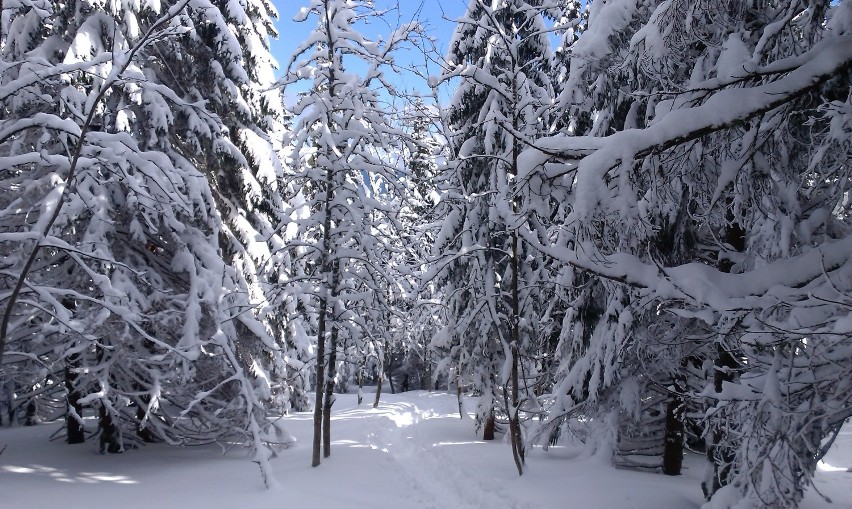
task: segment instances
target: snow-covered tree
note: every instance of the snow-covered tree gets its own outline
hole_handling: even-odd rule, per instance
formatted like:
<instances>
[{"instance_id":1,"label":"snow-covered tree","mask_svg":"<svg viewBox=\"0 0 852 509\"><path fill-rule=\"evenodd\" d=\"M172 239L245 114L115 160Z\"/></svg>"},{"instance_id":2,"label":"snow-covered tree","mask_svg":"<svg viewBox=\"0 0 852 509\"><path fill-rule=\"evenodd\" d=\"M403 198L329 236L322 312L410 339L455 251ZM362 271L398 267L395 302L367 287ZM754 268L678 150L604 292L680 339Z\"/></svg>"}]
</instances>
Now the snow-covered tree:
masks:
<instances>
[{"instance_id":1,"label":"snow-covered tree","mask_svg":"<svg viewBox=\"0 0 852 509\"><path fill-rule=\"evenodd\" d=\"M286 247L298 265L285 291L300 302L301 328L316 338L313 467L320 464L320 438L326 458L330 453L330 420L338 362L338 349L343 344L376 342L373 331L388 327L385 318L395 300L404 292L404 280L394 277L387 263L396 248L399 201L402 183L395 159L401 152L402 129L394 125L383 103L391 89L383 76L384 68L392 64L392 52L409 38L416 25L401 25L384 40L371 41L358 31L361 22L378 14L371 2L358 0L314 0L295 17L297 21L315 20L316 28L296 49L286 71L285 84L304 81L309 85L292 110L298 119L289 140L293 163L290 186L300 202L294 208L296 234Z\"/></svg>"},{"instance_id":2,"label":"snow-covered tree","mask_svg":"<svg viewBox=\"0 0 852 509\"><path fill-rule=\"evenodd\" d=\"M99 412L102 447L116 453L135 438L180 444L237 439L252 447L267 484L275 484L268 465L269 443L286 439L265 420L271 385L268 369L280 365L277 344L252 309L262 301L256 292L257 279L250 265L263 257L252 236L277 222L275 196L250 192L273 185L280 172L268 134L283 118L276 96L261 92L271 81L271 59L267 51L273 12L268 3L215 4L202 0L165 3L127 4L20 2L11 8L2 46L0 153L2 160L2 229L4 309L0 337L11 377L25 361L39 366L38 375L66 373L69 432L88 406ZM41 385L62 386L56 379Z\"/></svg>"},{"instance_id":3,"label":"snow-covered tree","mask_svg":"<svg viewBox=\"0 0 852 509\"><path fill-rule=\"evenodd\" d=\"M445 219L435 241L433 274L440 283L450 329L433 345L444 354L444 370L451 364L457 366L459 383L469 381L480 396L477 412L478 422L486 424L486 435L492 435L495 409L508 417L516 466L521 474L524 455L519 409L529 395L528 381L534 376L527 360L537 339L533 326L543 314L542 286L548 284L542 276L548 264L519 238L518 229L534 228L541 199L526 182L518 179L518 155L547 130L552 89L549 78L551 53L545 16L553 15L545 2L512 0L492 2L471 0L465 15L459 19L446 59L447 70L440 80L460 79L459 84L446 116L452 155L442 180L443 196L436 213Z\"/></svg>"},{"instance_id":4,"label":"snow-covered tree","mask_svg":"<svg viewBox=\"0 0 852 509\"><path fill-rule=\"evenodd\" d=\"M539 245L596 286L607 286L587 340L580 330L563 346L562 384L555 392L557 407L566 411L582 401L618 413L619 393L637 341L653 346L644 331L672 320L667 313L693 322L683 334L713 366L703 391L677 395L706 403L708 453L712 462L704 487L713 507L731 507L739 501L767 507L796 506L824 448L823 439L831 437L850 413L846 392L849 364L848 303L849 237L849 128L850 3L819 2L708 2L591 2L587 26L571 48L569 84L562 93L563 107L576 107L576 123L566 122L565 133L544 139L522 156L522 173L564 189L564 213L553 226L553 240ZM800 430L792 440L780 430Z\"/></svg>"}]
</instances>

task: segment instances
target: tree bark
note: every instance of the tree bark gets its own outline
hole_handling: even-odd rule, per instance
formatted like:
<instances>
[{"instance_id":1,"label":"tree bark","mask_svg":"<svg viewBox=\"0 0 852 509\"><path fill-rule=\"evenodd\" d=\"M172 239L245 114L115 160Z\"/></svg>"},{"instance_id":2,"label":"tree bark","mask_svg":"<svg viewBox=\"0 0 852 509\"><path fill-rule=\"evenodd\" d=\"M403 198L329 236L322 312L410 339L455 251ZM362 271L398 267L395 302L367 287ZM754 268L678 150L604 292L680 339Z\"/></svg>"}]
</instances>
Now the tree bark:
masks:
<instances>
[{"instance_id":1,"label":"tree bark","mask_svg":"<svg viewBox=\"0 0 852 509\"><path fill-rule=\"evenodd\" d=\"M483 440L490 441L495 439L495 421L494 412L493 407L489 415L486 419L483 432Z\"/></svg>"},{"instance_id":2,"label":"tree bark","mask_svg":"<svg viewBox=\"0 0 852 509\"><path fill-rule=\"evenodd\" d=\"M71 409L77 416L82 417L82 406L77 401L82 397L76 386L77 375L76 370L79 366L79 356L75 354L68 357L67 363L64 372L64 380L67 397L66 428L67 438L67 443L72 444L84 443L85 439L84 427L81 422L72 414Z\"/></svg>"},{"instance_id":3,"label":"tree bark","mask_svg":"<svg viewBox=\"0 0 852 509\"><path fill-rule=\"evenodd\" d=\"M327 374L325 386L325 395L323 403L323 456L327 458L331 454L330 425L331 410L334 402L334 390L336 374L336 354L338 338L338 327L332 327L330 337Z\"/></svg>"},{"instance_id":4,"label":"tree bark","mask_svg":"<svg viewBox=\"0 0 852 509\"><path fill-rule=\"evenodd\" d=\"M373 408L377 408L379 404L381 395L384 378L384 369L383 365L380 369L379 377L378 378Z\"/></svg>"},{"instance_id":5,"label":"tree bark","mask_svg":"<svg viewBox=\"0 0 852 509\"><path fill-rule=\"evenodd\" d=\"M321 445L323 414L323 393L325 377L325 339L327 307L327 299L321 297L320 302L320 309L318 321L317 350L315 373L315 404L313 421L312 462L312 467L319 466L321 461Z\"/></svg>"},{"instance_id":6,"label":"tree bark","mask_svg":"<svg viewBox=\"0 0 852 509\"><path fill-rule=\"evenodd\" d=\"M664 474L675 476L681 474L684 449L684 425L685 403L683 396L686 386L684 377L679 373L673 380L673 391L668 402L666 411L665 434L662 469Z\"/></svg>"},{"instance_id":7,"label":"tree bark","mask_svg":"<svg viewBox=\"0 0 852 509\"><path fill-rule=\"evenodd\" d=\"M460 419L464 419L465 415L464 412L462 395L461 372L460 365L456 373L456 383L457 389L456 389L458 405Z\"/></svg>"},{"instance_id":8,"label":"tree bark","mask_svg":"<svg viewBox=\"0 0 852 509\"><path fill-rule=\"evenodd\" d=\"M359 368L358 381L358 385L357 402L359 406L362 403L363 399L363 385L364 371L364 367Z\"/></svg>"},{"instance_id":9,"label":"tree bark","mask_svg":"<svg viewBox=\"0 0 852 509\"><path fill-rule=\"evenodd\" d=\"M517 230L513 230L511 237L511 253L510 262L512 275L511 288L511 302L512 306L511 327L511 353L512 357L511 372L511 394L512 404L508 411L513 455L519 475L523 475L523 467L525 460L525 456L519 419L519 404L520 400L519 375L520 323L520 312L519 275L520 265L519 240ZM518 157L520 149L518 138L513 135L512 145L512 164L509 172L517 178L518 172ZM513 116L513 132L517 132L519 125L517 110ZM518 214L520 206L518 198L513 198L512 207L514 213ZM520 102L516 84L513 88L515 106Z\"/></svg>"},{"instance_id":10,"label":"tree bark","mask_svg":"<svg viewBox=\"0 0 852 509\"><path fill-rule=\"evenodd\" d=\"M99 426L101 430L100 440L100 453L103 454L106 452L113 454L123 452L123 445L121 439L119 430L112 418L105 405L102 403L99 409Z\"/></svg>"}]
</instances>

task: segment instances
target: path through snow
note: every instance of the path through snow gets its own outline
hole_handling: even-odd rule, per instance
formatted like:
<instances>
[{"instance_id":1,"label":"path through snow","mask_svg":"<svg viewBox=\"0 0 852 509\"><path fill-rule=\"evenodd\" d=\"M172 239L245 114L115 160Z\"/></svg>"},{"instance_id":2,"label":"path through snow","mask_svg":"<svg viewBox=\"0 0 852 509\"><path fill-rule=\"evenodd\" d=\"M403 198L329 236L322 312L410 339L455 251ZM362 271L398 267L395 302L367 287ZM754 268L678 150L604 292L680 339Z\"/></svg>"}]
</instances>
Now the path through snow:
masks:
<instances>
[{"instance_id":1,"label":"path through snow","mask_svg":"<svg viewBox=\"0 0 852 509\"><path fill-rule=\"evenodd\" d=\"M0 456L0 509L36 509L54 507L89 509L109 508L208 509L301 507L305 508L436 509L549 509L642 509L652 507L672 509L697 509L702 503L699 481L704 463L700 456L687 457L685 475L675 478L654 474L616 470L598 460L578 457L576 450L556 446L547 453L537 448L528 452L525 476L517 476L508 442L485 442L476 438L471 421L459 419L455 395L414 391L385 397L377 410L366 404L357 406L354 395L338 395L332 424L333 452L318 468L310 468L312 413L302 413L284 418L289 431L302 441L272 461L281 488L265 491L256 467L242 454L233 452L223 457L218 446L177 449L158 444L118 455L98 455L94 443L72 446L47 439L60 425L56 423L30 428L0 429L0 446L9 445ZM830 505L809 492L802 509L852 509L852 440L852 426L848 426L818 471L817 486L836 502Z\"/></svg>"}]
</instances>

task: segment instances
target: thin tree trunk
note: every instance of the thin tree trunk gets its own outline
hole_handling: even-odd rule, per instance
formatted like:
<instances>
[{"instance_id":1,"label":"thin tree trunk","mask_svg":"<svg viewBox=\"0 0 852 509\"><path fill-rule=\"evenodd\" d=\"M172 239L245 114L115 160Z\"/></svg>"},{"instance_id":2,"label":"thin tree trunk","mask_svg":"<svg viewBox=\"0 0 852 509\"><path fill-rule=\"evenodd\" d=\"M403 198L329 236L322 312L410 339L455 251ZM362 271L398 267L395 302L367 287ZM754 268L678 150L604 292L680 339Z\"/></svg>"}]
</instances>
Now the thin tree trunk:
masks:
<instances>
[{"instance_id":1,"label":"thin tree trunk","mask_svg":"<svg viewBox=\"0 0 852 509\"><path fill-rule=\"evenodd\" d=\"M711 483L702 485L705 496L708 500L721 488L728 484L731 467L734 459L734 452L724 445L725 437L724 423L717 422L712 431L711 442L707 449L707 457L713 466L713 478ZM721 342L718 342L713 375L715 393L721 393L725 382L730 382L734 380L734 370L739 366L731 351ZM726 230L725 240L735 251L744 252L746 245L746 231L737 223L732 210L733 200L729 197L726 201L728 208L726 216L730 224ZM734 264L726 258L717 262L720 272L730 273Z\"/></svg>"},{"instance_id":2,"label":"thin tree trunk","mask_svg":"<svg viewBox=\"0 0 852 509\"><path fill-rule=\"evenodd\" d=\"M456 372L456 381L457 389L456 389L458 405L459 413L461 419L464 419L465 415L464 412L462 394L461 371L461 367L460 365Z\"/></svg>"},{"instance_id":3,"label":"thin tree trunk","mask_svg":"<svg viewBox=\"0 0 852 509\"><path fill-rule=\"evenodd\" d=\"M380 369L373 407L373 408L377 408L379 404L381 395L384 378L384 368L383 365Z\"/></svg>"},{"instance_id":4,"label":"thin tree trunk","mask_svg":"<svg viewBox=\"0 0 852 509\"><path fill-rule=\"evenodd\" d=\"M313 436L312 467L319 466L321 461L321 444L323 413L323 393L325 377L325 341L327 306L327 299L321 297L318 321L317 350L315 374L315 404L313 422Z\"/></svg>"},{"instance_id":5,"label":"thin tree trunk","mask_svg":"<svg viewBox=\"0 0 852 509\"><path fill-rule=\"evenodd\" d=\"M511 374L512 392L512 404L509 409L509 419L513 456L519 475L523 475L523 466L525 462L525 453L523 447L519 418L518 376L518 354L517 343L512 344L512 370Z\"/></svg>"},{"instance_id":6,"label":"thin tree trunk","mask_svg":"<svg viewBox=\"0 0 852 509\"><path fill-rule=\"evenodd\" d=\"M332 406L334 402L334 390L336 374L336 354L338 338L338 328L333 326L330 336L328 368L325 386L325 396L323 404L324 409L323 418L323 456L327 458L331 454L330 419Z\"/></svg>"},{"instance_id":7,"label":"thin tree trunk","mask_svg":"<svg viewBox=\"0 0 852 509\"><path fill-rule=\"evenodd\" d=\"M511 288L512 313L511 322L511 334L512 338L511 349L512 360L511 369L511 394L512 404L508 411L513 455L518 472L522 476L525 456L519 419L519 359L520 337L520 312L519 275L520 265L519 240L517 230L513 230L511 237L511 253L510 262L512 275ZM512 161L510 171L513 176L517 177L518 171L518 155L520 149L518 139L513 134ZM517 214L519 210L519 203L518 198L513 198L512 203L513 212ZM513 131L517 132L519 123L517 113L513 115ZM519 100L516 86L514 86L514 97L516 106Z\"/></svg>"},{"instance_id":8,"label":"thin tree trunk","mask_svg":"<svg viewBox=\"0 0 852 509\"><path fill-rule=\"evenodd\" d=\"M432 382L432 378L431 353L427 348L426 355L426 382L425 386L428 391L431 392L433 383Z\"/></svg>"},{"instance_id":9,"label":"thin tree trunk","mask_svg":"<svg viewBox=\"0 0 852 509\"><path fill-rule=\"evenodd\" d=\"M64 372L64 381L66 389L67 399L66 425L67 443L72 444L84 443L85 439L85 435L82 423L72 414L71 409L78 417L82 417L82 406L77 401L82 397L76 385L76 381L78 376L76 370L79 366L79 356L75 354L68 357L67 363Z\"/></svg>"},{"instance_id":10,"label":"thin tree trunk","mask_svg":"<svg viewBox=\"0 0 852 509\"><path fill-rule=\"evenodd\" d=\"M364 370L363 366L359 368L358 383L358 387L357 400L359 406L362 403L363 399L363 386Z\"/></svg>"}]
</instances>

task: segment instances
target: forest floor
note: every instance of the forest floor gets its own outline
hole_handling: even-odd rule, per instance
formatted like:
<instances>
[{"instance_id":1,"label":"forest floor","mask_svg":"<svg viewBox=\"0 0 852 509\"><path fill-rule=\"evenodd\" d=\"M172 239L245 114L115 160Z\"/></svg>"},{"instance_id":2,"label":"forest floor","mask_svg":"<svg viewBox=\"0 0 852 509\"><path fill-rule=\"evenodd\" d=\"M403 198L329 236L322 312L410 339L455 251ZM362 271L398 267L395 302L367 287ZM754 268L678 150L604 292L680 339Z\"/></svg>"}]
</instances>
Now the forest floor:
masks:
<instances>
[{"instance_id":1,"label":"forest floor","mask_svg":"<svg viewBox=\"0 0 852 509\"><path fill-rule=\"evenodd\" d=\"M94 440L75 447L50 439L61 423L0 429L0 480L0 508L32 509L121 508L195 509L239 508L435 508L542 509L699 508L702 502L700 482L705 463L699 454L686 457L684 475L677 477L615 469L605 461L584 455L580 449L558 445L545 452L539 447L528 452L526 473L519 478L506 441L483 442L474 435L472 422L460 419L454 395L413 391L401 394L383 396L379 408L372 409L370 394L359 407L354 395L338 395L332 426L332 455L317 468L310 468L311 414L301 412L285 418L287 430L301 441L271 461L280 487L265 491L258 468L240 450L224 455L218 446L175 448L157 444L115 455L99 455ZM835 502L831 505L811 490L801 506L806 509L852 509L852 426L848 423L817 472L816 487Z\"/></svg>"}]
</instances>

